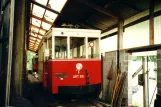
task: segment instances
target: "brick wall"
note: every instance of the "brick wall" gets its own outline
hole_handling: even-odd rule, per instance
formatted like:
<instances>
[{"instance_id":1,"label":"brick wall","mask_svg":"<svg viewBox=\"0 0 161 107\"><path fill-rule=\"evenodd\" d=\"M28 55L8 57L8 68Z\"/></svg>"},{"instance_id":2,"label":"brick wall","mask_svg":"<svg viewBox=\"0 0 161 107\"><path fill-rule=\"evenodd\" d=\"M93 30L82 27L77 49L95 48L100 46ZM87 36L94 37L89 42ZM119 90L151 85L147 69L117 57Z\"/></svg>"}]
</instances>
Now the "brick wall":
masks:
<instances>
[{"instance_id":1,"label":"brick wall","mask_svg":"<svg viewBox=\"0 0 161 107\"><path fill-rule=\"evenodd\" d=\"M115 70L116 66L116 57L117 59L116 55L117 55L116 51L112 51L114 52L106 52L104 57L103 60L103 99L109 102L111 102L113 87L114 86L115 78L115 76L113 71L113 75L112 80L110 80L110 85L108 86L109 79L108 81L107 76L110 69L112 61L113 59L113 70L114 72Z\"/></svg>"},{"instance_id":2,"label":"brick wall","mask_svg":"<svg viewBox=\"0 0 161 107\"><path fill-rule=\"evenodd\" d=\"M131 54L124 52L126 51L120 51L120 58L121 68L121 72L126 72L127 74L126 81L125 79L125 83L124 87L125 85L123 97L125 100L124 101L126 102L123 102L127 105L128 103L128 105L132 105L132 75L131 77L132 73L131 75L130 70L131 65L130 64L132 59L132 55L129 55Z\"/></svg>"},{"instance_id":3,"label":"brick wall","mask_svg":"<svg viewBox=\"0 0 161 107\"><path fill-rule=\"evenodd\" d=\"M114 87L115 80L116 76L115 77L117 59L117 51L113 51L111 52L106 52L104 57L103 58L103 100L106 100L107 102L111 102L113 89ZM125 85L123 97L124 98L126 99L124 103L127 105L127 104L130 105L132 104L132 77L130 73L127 71L129 71L130 67L131 66L129 66L132 59L132 55L129 54L124 51L120 51L120 58L121 68L121 72L127 72L127 74L129 74L129 76L127 76L125 83ZM108 86L109 79L108 81L107 76L111 66L111 65L113 59L113 77L111 81L110 79L110 85Z\"/></svg>"}]
</instances>

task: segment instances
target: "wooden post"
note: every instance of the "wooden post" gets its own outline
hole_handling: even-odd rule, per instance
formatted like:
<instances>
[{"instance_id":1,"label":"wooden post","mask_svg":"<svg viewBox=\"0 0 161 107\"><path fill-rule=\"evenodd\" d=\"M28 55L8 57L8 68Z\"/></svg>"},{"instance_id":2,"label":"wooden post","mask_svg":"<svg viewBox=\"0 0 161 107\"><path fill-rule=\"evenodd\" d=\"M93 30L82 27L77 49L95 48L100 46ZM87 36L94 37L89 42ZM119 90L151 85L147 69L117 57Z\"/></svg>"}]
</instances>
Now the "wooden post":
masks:
<instances>
[{"instance_id":1,"label":"wooden post","mask_svg":"<svg viewBox=\"0 0 161 107\"><path fill-rule=\"evenodd\" d=\"M120 66L119 62L120 64L119 58L120 60L119 54L120 56L119 50L123 48L123 20L120 20L118 24L118 29L117 42L117 69L119 69L119 64Z\"/></svg>"},{"instance_id":2,"label":"wooden post","mask_svg":"<svg viewBox=\"0 0 161 107\"><path fill-rule=\"evenodd\" d=\"M148 102L149 104L148 100L147 96L148 97L147 89L148 91L147 86L147 73L146 75L147 68L147 64L146 59L143 55L142 59L143 69L143 83L144 81L143 86L143 107L148 107Z\"/></svg>"},{"instance_id":3,"label":"wooden post","mask_svg":"<svg viewBox=\"0 0 161 107\"><path fill-rule=\"evenodd\" d=\"M11 79L11 75L12 61L12 53L13 41L13 37L14 23L14 12L15 0L11 0L10 7L10 24L9 39L9 44L8 48L9 46L8 53L8 61L7 72L6 85L6 89L5 102L5 106L9 106L10 98L10 91Z\"/></svg>"},{"instance_id":4,"label":"wooden post","mask_svg":"<svg viewBox=\"0 0 161 107\"><path fill-rule=\"evenodd\" d=\"M149 11L150 15L149 26L149 37L150 35L149 40L149 45L154 45L154 0L150 0L150 7Z\"/></svg>"}]
</instances>

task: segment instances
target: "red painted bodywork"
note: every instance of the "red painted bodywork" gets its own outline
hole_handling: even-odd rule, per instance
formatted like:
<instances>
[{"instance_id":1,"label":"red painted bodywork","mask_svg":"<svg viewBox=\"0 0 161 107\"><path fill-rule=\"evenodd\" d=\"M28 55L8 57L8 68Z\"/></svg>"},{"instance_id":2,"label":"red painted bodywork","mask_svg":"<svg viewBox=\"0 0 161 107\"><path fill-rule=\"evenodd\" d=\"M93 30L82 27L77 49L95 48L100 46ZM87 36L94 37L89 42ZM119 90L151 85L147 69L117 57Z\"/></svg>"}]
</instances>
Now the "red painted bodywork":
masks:
<instances>
[{"instance_id":1,"label":"red painted bodywork","mask_svg":"<svg viewBox=\"0 0 161 107\"><path fill-rule=\"evenodd\" d=\"M46 67L45 65L43 76L44 74L43 80L44 86L47 86L52 93L53 94L58 94L58 86L81 86L86 85L86 77L85 70L86 68L89 73L89 84L96 84L101 83L102 79L101 66L101 60L91 59L83 59L85 60L80 59L74 60L75 59L67 60L59 60L53 59L55 60L50 60L47 62L46 63ZM68 76L67 78L63 78L63 80L60 79L55 77L55 73L63 73L61 72L66 72ZM81 69L79 74L78 73L78 71L76 69L76 65L77 63L81 63L83 66L83 68ZM84 75L84 78L73 78L73 75L78 75Z\"/></svg>"}]
</instances>

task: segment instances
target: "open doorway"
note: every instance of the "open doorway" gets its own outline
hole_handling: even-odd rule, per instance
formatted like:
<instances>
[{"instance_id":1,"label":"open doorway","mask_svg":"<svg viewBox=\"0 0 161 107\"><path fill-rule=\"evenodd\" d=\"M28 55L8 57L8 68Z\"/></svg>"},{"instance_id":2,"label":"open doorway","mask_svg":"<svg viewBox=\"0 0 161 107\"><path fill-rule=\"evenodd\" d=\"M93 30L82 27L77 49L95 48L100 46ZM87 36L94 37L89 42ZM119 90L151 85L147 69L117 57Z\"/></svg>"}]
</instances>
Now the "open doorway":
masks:
<instances>
[{"instance_id":1,"label":"open doorway","mask_svg":"<svg viewBox=\"0 0 161 107\"><path fill-rule=\"evenodd\" d=\"M132 53L132 61L130 65L128 66L132 66L130 68L131 75L132 77L132 105L138 107L154 107L154 102L155 96L157 92L156 88L157 82L157 71L156 66L157 68L157 62L156 58L157 52L155 51L149 51L147 52L142 52Z\"/></svg>"}]
</instances>

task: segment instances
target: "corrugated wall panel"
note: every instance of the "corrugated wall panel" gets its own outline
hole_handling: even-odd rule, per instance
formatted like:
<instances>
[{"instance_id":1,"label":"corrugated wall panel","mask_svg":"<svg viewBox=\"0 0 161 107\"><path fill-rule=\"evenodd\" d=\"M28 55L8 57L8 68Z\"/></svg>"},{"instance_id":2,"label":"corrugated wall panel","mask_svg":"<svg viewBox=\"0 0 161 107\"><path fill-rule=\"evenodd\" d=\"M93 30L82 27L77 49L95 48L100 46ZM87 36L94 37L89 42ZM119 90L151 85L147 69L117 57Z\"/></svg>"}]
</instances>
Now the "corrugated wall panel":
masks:
<instances>
[{"instance_id":1,"label":"corrugated wall panel","mask_svg":"<svg viewBox=\"0 0 161 107\"><path fill-rule=\"evenodd\" d=\"M115 36L108 37L104 39L101 40L100 43L101 52L104 52L102 53L107 52L117 50L117 35L113 35ZM111 34L115 32L117 32L117 28L116 28L114 29L113 29L107 32L101 34L101 37L103 37L107 35Z\"/></svg>"},{"instance_id":2,"label":"corrugated wall panel","mask_svg":"<svg viewBox=\"0 0 161 107\"><path fill-rule=\"evenodd\" d=\"M123 49L131 48L136 47L149 45L149 20L145 21L140 23L127 28L125 30L123 37Z\"/></svg>"},{"instance_id":3,"label":"corrugated wall panel","mask_svg":"<svg viewBox=\"0 0 161 107\"><path fill-rule=\"evenodd\" d=\"M157 44L161 44L161 16L157 16L159 17L155 17L154 20L154 43Z\"/></svg>"}]
</instances>

